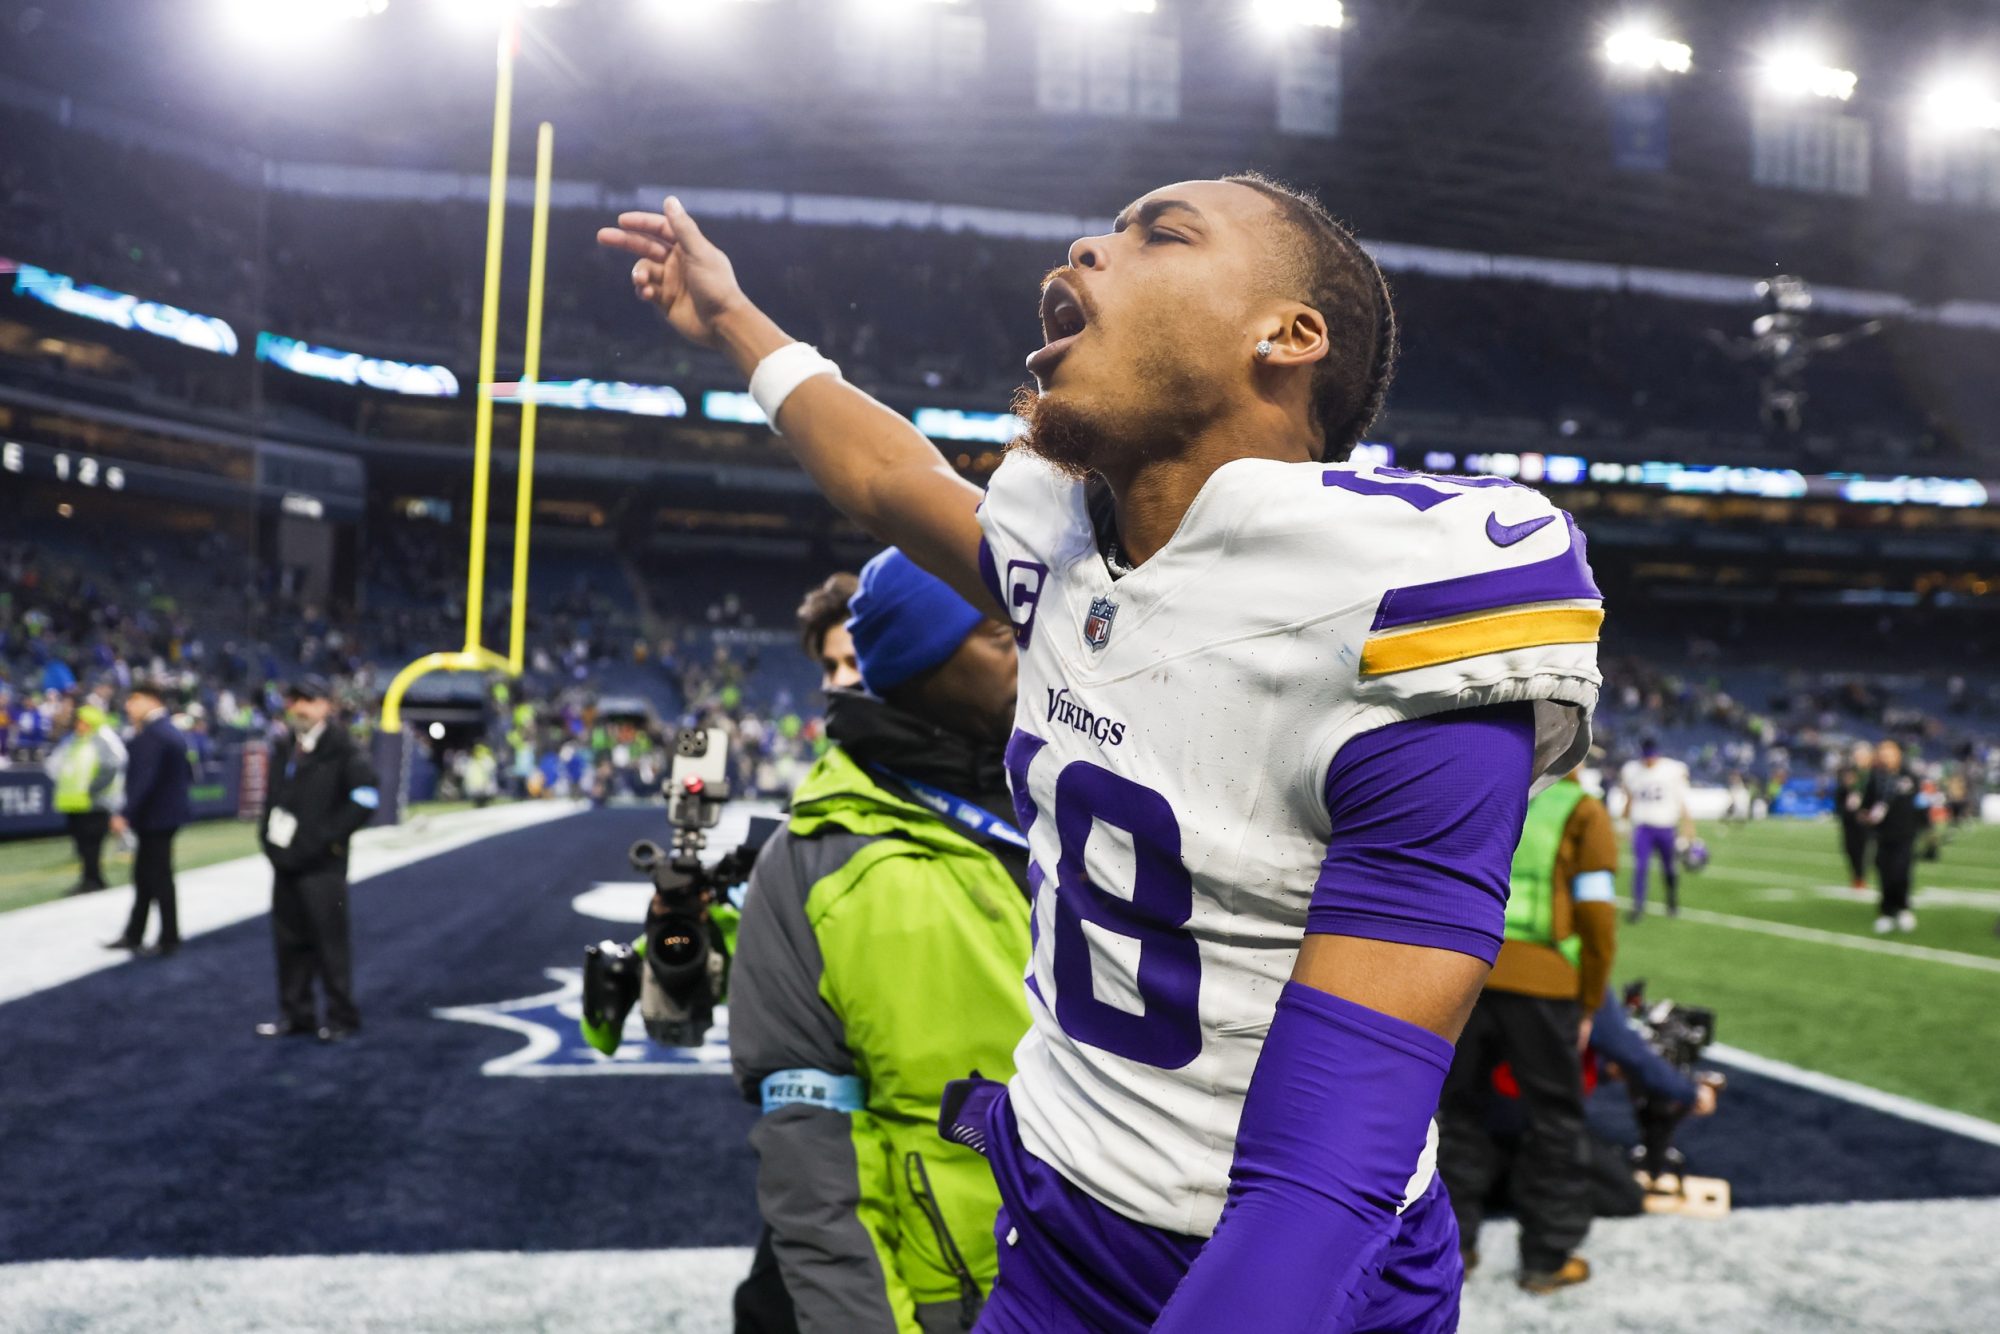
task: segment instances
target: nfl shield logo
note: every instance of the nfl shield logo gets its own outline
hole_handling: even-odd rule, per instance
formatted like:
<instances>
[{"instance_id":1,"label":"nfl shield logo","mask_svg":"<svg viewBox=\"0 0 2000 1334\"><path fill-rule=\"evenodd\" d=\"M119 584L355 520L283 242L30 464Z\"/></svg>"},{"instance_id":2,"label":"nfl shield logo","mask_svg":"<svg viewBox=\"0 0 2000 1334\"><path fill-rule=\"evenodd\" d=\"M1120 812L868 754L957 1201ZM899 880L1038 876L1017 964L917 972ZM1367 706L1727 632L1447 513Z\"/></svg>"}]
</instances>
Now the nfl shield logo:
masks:
<instances>
[{"instance_id":1,"label":"nfl shield logo","mask_svg":"<svg viewBox=\"0 0 2000 1334\"><path fill-rule=\"evenodd\" d=\"M1084 623L1084 638L1091 648L1102 648L1108 639L1117 610L1117 604L1107 597L1097 597L1091 604Z\"/></svg>"}]
</instances>

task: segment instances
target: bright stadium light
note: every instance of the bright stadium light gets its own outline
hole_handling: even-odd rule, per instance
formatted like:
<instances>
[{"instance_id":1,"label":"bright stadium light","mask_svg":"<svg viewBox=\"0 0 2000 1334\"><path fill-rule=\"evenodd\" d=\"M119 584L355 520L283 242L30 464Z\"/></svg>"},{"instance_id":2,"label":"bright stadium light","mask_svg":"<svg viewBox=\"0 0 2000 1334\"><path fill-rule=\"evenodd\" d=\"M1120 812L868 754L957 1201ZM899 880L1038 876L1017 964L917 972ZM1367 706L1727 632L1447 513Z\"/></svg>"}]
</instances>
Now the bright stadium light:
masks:
<instances>
[{"instance_id":1,"label":"bright stadium light","mask_svg":"<svg viewBox=\"0 0 2000 1334\"><path fill-rule=\"evenodd\" d=\"M749 4L764 3L766 0L650 0L649 8L661 18L669 21L688 20L703 22L713 19L729 11Z\"/></svg>"},{"instance_id":2,"label":"bright stadium light","mask_svg":"<svg viewBox=\"0 0 2000 1334\"><path fill-rule=\"evenodd\" d=\"M1252 12L1260 24L1274 31L1281 32L1299 27L1338 29L1346 24L1343 0L1253 0Z\"/></svg>"},{"instance_id":3,"label":"bright stadium light","mask_svg":"<svg viewBox=\"0 0 2000 1334\"><path fill-rule=\"evenodd\" d=\"M1649 29L1629 27L1614 31L1604 40L1603 53L1608 63L1617 68L1644 72L1659 71L1681 74L1691 71L1692 48L1685 43L1660 36Z\"/></svg>"},{"instance_id":4,"label":"bright stadium light","mask_svg":"<svg viewBox=\"0 0 2000 1334\"><path fill-rule=\"evenodd\" d=\"M385 11L389 0L224 0L223 9L230 24L241 36L257 41L287 41L321 34L345 22L373 17Z\"/></svg>"},{"instance_id":5,"label":"bright stadium light","mask_svg":"<svg viewBox=\"0 0 2000 1334\"><path fill-rule=\"evenodd\" d=\"M1051 7L1068 16L1082 18L1100 18L1122 13L1148 15L1157 12L1159 0L1046 0Z\"/></svg>"},{"instance_id":6,"label":"bright stadium light","mask_svg":"<svg viewBox=\"0 0 2000 1334\"><path fill-rule=\"evenodd\" d=\"M1981 130L2000 130L2000 97L1996 94L1992 83L1973 76L1959 75L1937 79L1919 103L1921 122L1927 129L1950 133Z\"/></svg>"},{"instance_id":7,"label":"bright stadium light","mask_svg":"<svg viewBox=\"0 0 2000 1334\"><path fill-rule=\"evenodd\" d=\"M1823 64L1809 54L1796 51L1784 51L1769 57L1759 70L1760 83L1767 92L1787 98L1817 97L1844 102L1852 98L1858 80L1855 72Z\"/></svg>"},{"instance_id":8,"label":"bright stadium light","mask_svg":"<svg viewBox=\"0 0 2000 1334\"><path fill-rule=\"evenodd\" d=\"M440 0L440 7L454 19L468 25L490 25L509 15L525 10L551 8L564 4L567 0Z\"/></svg>"}]
</instances>

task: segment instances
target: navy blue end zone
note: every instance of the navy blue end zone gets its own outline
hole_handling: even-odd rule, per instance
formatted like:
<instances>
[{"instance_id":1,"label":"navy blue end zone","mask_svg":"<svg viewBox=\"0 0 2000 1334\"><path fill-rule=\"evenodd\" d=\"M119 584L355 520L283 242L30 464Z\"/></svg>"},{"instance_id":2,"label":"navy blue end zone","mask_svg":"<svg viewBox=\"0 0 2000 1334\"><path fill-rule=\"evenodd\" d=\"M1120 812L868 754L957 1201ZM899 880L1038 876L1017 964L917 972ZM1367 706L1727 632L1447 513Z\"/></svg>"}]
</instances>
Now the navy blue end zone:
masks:
<instances>
[{"instance_id":1,"label":"navy blue end zone","mask_svg":"<svg viewBox=\"0 0 2000 1334\"><path fill-rule=\"evenodd\" d=\"M752 1244L757 1233L746 1135L754 1115L727 1078L697 1072L656 1076L484 1075L481 1068L522 1052L529 1039L505 1026L437 1018L436 1009L486 1008L544 1028L585 943L633 930L577 914L571 900L600 881L633 881L624 850L635 837L665 835L661 811L602 811L503 835L359 884L352 913L364 1035L343 1047L254 1038L251 1025L276 1013L267 918L194 939L176 959L136 962L0 1007L0 1259L654 1248ZM1720 1116L1685 1126L1681 1141L1696 1172L1730 1179L1738 1207L2000 1194L2000 1148L1734 1070ZM1596 1097L1592 1117L1613 1135L1632 1137L1621 1088Z\"/></svg>"},{"instance_id":2,"label":"navy blue end zone","mask_svg":"<svg viewBox=\"0 0 2000 1334\"><path fill-rule=\"evenodd\" d=\"M1729 1180L1736 1208L1993 1196L2000 1195L2000 1147L1760 1076L1725 1068L1728 1082L1716 1116L1684 1121L1674 1143L1687 1155L1690 1173ZM1615 1084L1600 1089L1589 1104L1590 1121L1598 1134L1628 1146L1639 1139L1625 1089Z\"/></svg>"},{"instance_id":3,"label":"navy blue end zone","mask_svg":"<svg viewBox=\"0 0 2000 1334\"><path fill-rule=\"evenodd\" d=\"M351 906L362 1036L342 1046L254 1037L252 1024L277 1015L268 917L194 939L172 960L139 960L0 1008L0 1258L16 1261L57 1258L678 1247L751 1244L757 1235L747 1131L754 1114L725 1076L490 1078L481 1065L523 1047L523 1038L502 1029L433 1017L434 1009L533 997L556 988L546 969L579 967L584 945L602 937L629 938L637 929L579 916L570 901L599 881L634 881L624 851L636 837L666 838L663 810L595 812L504 835L359 883Z\"/></svg>"}]
</instances>

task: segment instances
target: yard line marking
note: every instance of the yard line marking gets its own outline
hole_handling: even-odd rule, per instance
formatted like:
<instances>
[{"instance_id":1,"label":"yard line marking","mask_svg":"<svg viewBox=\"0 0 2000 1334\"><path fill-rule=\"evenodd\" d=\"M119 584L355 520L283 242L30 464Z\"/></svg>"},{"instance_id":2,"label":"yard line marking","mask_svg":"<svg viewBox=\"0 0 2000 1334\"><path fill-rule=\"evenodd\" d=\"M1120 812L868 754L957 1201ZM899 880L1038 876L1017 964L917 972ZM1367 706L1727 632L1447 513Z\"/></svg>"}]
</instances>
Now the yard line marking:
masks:
<instances>
[{"instance_id":1,"label":"yard line marking","mask_svg":"<svg viewBox=\"0 0 2000 1334\"><path fill-rule=\"evenodd\" d=\"M1755 877L1737 875L1729 878L1744 884L1761 886L1750 891L1750 897L1765 901L1794 901L1812 899L1830 902L1872 904L1876 902L1876 890L1856 891L1847 885L1811 881L1805 877L1790 877L1772 873ZM1931 885L1913 889L1913 906L1917 908L1972 910L1982 912L2000 911L2000 891ZM1807 882L1798 887L1771 885L1768 881L1796 878Z\"/></svg>"},{"instance_id":2,"label":"yard line marking","mask_svg":"<svg viewBox=\"0 0 2000 1334\"><path fill-rule=\"evenodd\" d=\"M1720 1064L1793 1085L1908 1120L2000 1147L2000 1125L1966 1113L1953 1111L1722 1044L1716 1043L1705 1049L1704 1055Z\"/></svg>"},{"instance_id":3,"label":"yard line marking","mask_svg":"<svg viewBox=\"0 0 2000 1334\"><path fill-rule=\"evenodd\" d=\"M1777 867L1796 867L1799 863L1799 857L1785 855L1775 850L1752 850L1727 846L1719 850L1711 849L1712 860L1709 869L1751 869L1773 874L1800 875L1796 870L1778 871ZM1948 880L1960 878L1979 878L1988 873L2000 874L2000 867L1989 867L1983 864L1972 864L1955 856L1948 849L1940 860L1919 862L1918 870L1927 877L1937 876Z\"/></svg>"},{"instance_id":4,"label":"yard line marking","mask_svg":"<svg viewBox=\"0 0 2000 1334\"><path fill-rule=\"evenodd\" d=\"M1693 922L1761 933L1789 939L1825 944L1996 973L2000 973L2000 959L1955 951L1842 934L1826 930L1732 915L1684 906L1679 911L1679 919ZM1665 916L1665 908L1657 903L1647 906L1653 915Z\"/></svg>"}]
</instances>

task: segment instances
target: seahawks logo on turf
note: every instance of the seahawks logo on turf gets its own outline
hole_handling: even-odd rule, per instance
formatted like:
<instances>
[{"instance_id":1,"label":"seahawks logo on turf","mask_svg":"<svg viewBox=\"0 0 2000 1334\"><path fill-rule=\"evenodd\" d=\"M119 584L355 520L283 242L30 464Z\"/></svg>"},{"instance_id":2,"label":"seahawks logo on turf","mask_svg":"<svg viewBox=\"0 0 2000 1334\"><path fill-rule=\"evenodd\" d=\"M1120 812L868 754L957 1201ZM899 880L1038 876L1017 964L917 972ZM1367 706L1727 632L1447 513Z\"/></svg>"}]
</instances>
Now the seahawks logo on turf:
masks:
<instances>
[{"instance_id":1,"label":"seahawks logo on turf","mask_svg":"<svg viewBox=\"0 0 2000 1334\"><path fill-rule=\"evenodd\" d=\"M606 1056L586 1044L578 1028L582 1004L582 969L557 967L544 970L556 989L509 1001L434 1009L437 1018L501 1028L527 1039L525 1047L487 1061L480 1067L482 1075L535 1077L601 1075L729 1075L726 1006L717 1006L714 1023L702 1048L672 1049L649 1041L637 1006L627 1017L623 1039L615 1055Z\"/></svg>"}]
</instances>

